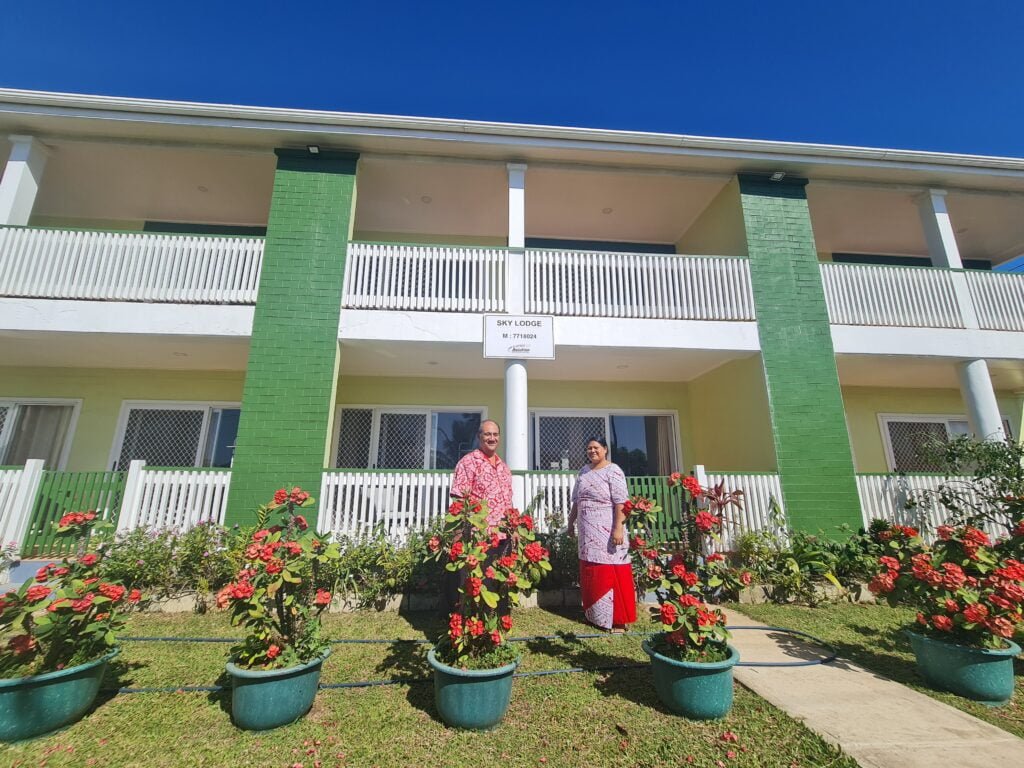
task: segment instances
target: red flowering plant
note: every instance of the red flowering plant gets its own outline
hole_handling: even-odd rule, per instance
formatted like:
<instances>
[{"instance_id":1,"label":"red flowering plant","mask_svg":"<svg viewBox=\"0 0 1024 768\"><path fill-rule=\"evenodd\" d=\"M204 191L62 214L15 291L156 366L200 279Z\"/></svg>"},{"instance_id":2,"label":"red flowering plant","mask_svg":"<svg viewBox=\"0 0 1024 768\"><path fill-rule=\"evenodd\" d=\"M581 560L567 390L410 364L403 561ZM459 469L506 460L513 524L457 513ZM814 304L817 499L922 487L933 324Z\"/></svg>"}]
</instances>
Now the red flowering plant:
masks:
<instances>
[{"instance_id":1,"label":"red flowering plant","mask_svg":"<svg viewBox=\"0 0 1024 768\"><path fill-rule=\"evenodd\" d=\"M1011 639L1024 621L1024 563L995 550L987 533L970 525L955 527L943 525L936 528L937 540L931 547L925 544L915 528L895 525L877 535L887 550L878 560L879 570L868 586L871 591L891 604L904 604L918 609L916 631L938 639L979 648L996 649L1005 647L1005 640Z\"/></svg>"},{"instance_id":2,"label":"red flowering plant","mask_svg":"<svg viewBox=\"0 0 1024 768\"><path fill-rule=\"evenodd\" d=\"M312 506L314 499L299 487L277 490L271 502L259 507L256 529L244 551L242 567L233 580L217 593L217 607L230 609L232 625L245 627L247 633L244 639L230 651L236 666L253 669L281 669L306 663L322 655L330 645L321 635L321 615L333 599L332 591L317 587L320 570L340 558L339 545L329 543L310 529L307 520L298 510ZM280 524L267 526L274 515L280 515Z\"/></svg>"},{"instance_id":3,"label":"red flowering plant","mask_svg":"<svg viewBox=\"0 0 1024 768\"><path fill-rule=\"evenodd\" d=\"M709 590L709 582L703 580L699 571L686 567L683 554L678 553L665 563L665 572L656 591L659 607L652 609L652 621L662 624L664 631L654 637L652 643L654 650L663 655L685 661L712 662L725 660L729 655L727 644L731 636L726 627L725 615L718 609L705 604L704 596Z\"/></svg>"},{"instance_id":4,"label":"red flowering plant","mask_svg":"<svg viewBox=\"0 0 1024 768\"><path fill-rule=\"evenodd\" d=\"M101 523L95 511L66 513L56 525L58 535L76 537L79 542L77 557L64 557L60 564L51 563L39 568L34 579L24 582L19 589L0 595L0 676L13 678L60 670L99 659L117 648L117 632L124 626L120 612L142 600L139 590L128 590L119 582L104 578L102 552L86 552L85 544L91 529Z\"/></svg>"},{"instance_id":5,"label":"red flowering plant","mask_svg":"<svg viewBox=\"0 0 1024 768\"><path fill-rule=\"evenodd\" d=\"M653 543L654 527L658 516L662 511L662 507L652 500L642 495L634 495L622 505L626 528L629 536L629 549L635 586L638 599L642 600L643 596L649 591L660 585L663 574L662 567L659 563L660 554L657 546Z\"/></svg>"},{"instance_id":6,"label":"red flowering plant","mask_svg":"<svg viewBox=\"0 0 1024 768\"><path fill-rule=\"evenodd\" d=\"M669 487L682 495L682 550L678 553L686 567L699 571L705 595L716 599L735 598L741 589L751 583L752 578L749 570L734 567L722 551L724 547L721 533L729 507L742 508L742 490L726 491L724 480L708 488L703 488L695 477L673 472L668 478ZM668 569L662 563L662 570Z\"/></svg>"},{"instance_id":7,"label":"red flowering plant","mask_svg":"<svg viewBox=\"0 0 1024 768\"><path fill-rule=\"evenodd\" d=\"M506 643L513 626L512 608L519 604L520 595L529 594L551 569L548 550L536 540L533 517L510 508L495 525L488 524L488 506L486 502L468 496L455 499L449 507L442 534L429 540L427 559L443 560L447 571L459 574L461 584L456 609L449 616L447 636L437 645L437 658L450 666L475 669L495 668L514 661L518 656Z\"/></svg>"}]
</instances>

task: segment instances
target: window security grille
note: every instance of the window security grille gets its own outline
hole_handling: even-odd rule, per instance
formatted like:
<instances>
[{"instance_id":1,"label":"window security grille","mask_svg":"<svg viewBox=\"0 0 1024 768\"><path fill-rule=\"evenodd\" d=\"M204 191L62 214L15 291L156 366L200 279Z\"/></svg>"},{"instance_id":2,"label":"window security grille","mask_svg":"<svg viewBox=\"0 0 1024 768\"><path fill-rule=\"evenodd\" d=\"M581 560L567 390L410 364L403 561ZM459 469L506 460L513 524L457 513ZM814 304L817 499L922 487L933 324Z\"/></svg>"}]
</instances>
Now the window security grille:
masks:
<instances>
[{"instance_id":1,"label":"window security grille","mask_svg":"<svg viewBox=\"0 0 1024 768\"><path fill-rule=\"evenodd\" d=\"M938 463L928 459L929 446L948 441L948 433L945 423L931 422L899 421L892 420L887 422L888 431L896 472L939 472L941 468Z\"/></svg>"},{"instance_id":2,"label":"window security grille","mask_svg":"<svg viewBox=\"0 0 1024 768\"><path fill-rule=\"evenodd\" d=\"M422 413L381 413L380 419L379 435L376 466L382 469L420 469L424 467L426 441L427 415Z\"/></svg>"},{"instance_id":3,"label":"window security grille","mask_svg":"<svg viewBox=\"0 0 1024 768\"><path fill-rule=\"evenodd\" d=\"M344 408L341 413L338 441L336 455L336 466L344 468L363 468L368 467L372 436L373 422L373 409L362 409Z\"/></svg>"},{"instance_id":4,"label":"window security grille","mask_svg":"<svg viewBox=\"0 0 1024 768\"><path fill-rule=\"evenodd\" d=\"M3 436L5 426L9 411L11 410L9 406L0 405L0 436Z\"/></svg>"},{"instance_id":5,"label":"window security grille","mask_svg":"<svg viewBox=\"0 0 1024 768\"><path fill-rule=\"evenodd\" d=\"M586 462L585 449L588 438L595 436L605 437L606 427L606 418L602 416L538 416L537 421L537 468L542 470L555 469L578 469Z\"/></svg>"},{"instance_id":6,"label":"window security grille","mask_svg":"<svg viewBox=\"0 0 1024 768\"><path fill-rule=\"evenodd\" d=\"M150 466L192 467L196 465L206 409L182 409L133 408L129 414L119 457L115 469L126 470L132 460L143 460Z\"/></svg>"}]
</instances>

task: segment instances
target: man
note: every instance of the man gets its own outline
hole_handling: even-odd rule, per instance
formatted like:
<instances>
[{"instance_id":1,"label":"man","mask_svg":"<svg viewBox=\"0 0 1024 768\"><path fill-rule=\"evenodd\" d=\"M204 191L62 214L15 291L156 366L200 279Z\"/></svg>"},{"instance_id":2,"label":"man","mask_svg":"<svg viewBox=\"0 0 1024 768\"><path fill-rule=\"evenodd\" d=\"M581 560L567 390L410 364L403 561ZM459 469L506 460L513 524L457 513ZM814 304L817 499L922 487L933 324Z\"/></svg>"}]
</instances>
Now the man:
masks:
<instances>
[{"instance_id":1,"label":"man","mask_svg":"<svg viewBox=\"0 0 1024 768\"><path fill-rule=\"evenodd\" d=\"M486 501L488 506L488 523L495 526L513 505L512 476L510 469L497 454L500 438L500 428L494 420L485 420L480 425L477 435L478 447L460 459L454 471L450 492L453 497L471 496ZM457 609L463 573L445 571L442 585L441 606L446 616ZM506 542L496 550L488 553L488 562L506 553Z\"/></svg>"},{"instance_id":2,"label":"man","mask_svg":"<svg viewBox=\"0 0 1024 768\"><path fill-rule=\"evenodd\" d=\"M451 493L452 497L469 495L487 502L489 510L488 523L494 526L513 505L512 476L509 468L497 454L497 450L500 440L500 428L494 420L485 420L480 425L477 435L478 447L460 459L456 466L451 484Z\"/></svg>"}]
</instances>

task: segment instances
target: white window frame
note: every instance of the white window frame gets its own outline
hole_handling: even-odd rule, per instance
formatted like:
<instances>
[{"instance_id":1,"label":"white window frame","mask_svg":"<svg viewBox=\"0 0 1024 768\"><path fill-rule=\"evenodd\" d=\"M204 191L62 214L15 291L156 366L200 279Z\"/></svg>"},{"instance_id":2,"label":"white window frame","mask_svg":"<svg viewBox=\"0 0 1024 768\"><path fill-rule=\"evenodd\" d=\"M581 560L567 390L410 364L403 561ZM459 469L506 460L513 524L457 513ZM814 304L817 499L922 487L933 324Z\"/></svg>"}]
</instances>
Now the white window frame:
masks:
<instances>
[{"instance_id":1,"label":"white window frame","mask_svg":"<svg viewBox=\"0 0 1024 768\"><path fill-rule=\"evenodd\" d=\"M637 416L669 416L671 420L671 432L670 437L672 458L676 460L674 466L682 467L679 418L677 410L624 408L588 409L540 407L529 409L529 416L531 423L529 431L529 453L532 465L536 466L539 462L539 447L534 438L539 428L538 417L603 417L605 424L603 437L609 442L609 454L611 451L611 432L610 419L612 415ZM541 468L536 471L545 471ZM609 457L614 461L614 456Z\"/></svg>"},{"instance_id":2,"label":"white window frame","mask_svg":"<svg viewBox=\"0 0 1024 768\"><path fill-rule=\"evenodd\" d=\"M82 403L82 398L44 398L22 397L6 397L0 397L0 406L7 407L15 407L19 405L41 405L72 406L72 411L65 440L60 453L58 463L55 469L61 471L65 469L69 458L76 430ZM10 436L10 431L13 427L14 420L6 420L3 432L0 435L0 447L6 447Z\"/></svg>"},{"instance_id":3,"label":"white window frame","mask_svg":"<svg viewBox=\"0 0 1024 768\"><path fill-rule=\"evenodd\" d=\"M887 465L889 473L897 473L895 457L888 426L889 422L941 423L946 426L947 435L952 434L949 426L950 422L969 422L968 416L961 414L937 414L877 413L879 430L882 440ZM1007 416L1000 414L1004 428L1009 420Z\"/></svg>"},{"instance_id":4,"label":"white window frame","mask_svg":"<svg viewBox=\"0 0 1024 768\"><path fill-rule=\"evenodd\" d=\"M193 459L192 467L199 467L205 445L208 438L212 409L241 409L241 404L236 401L171 401L149 400L126 400L122 402L113 442L107 466L114 469L119 461L126 433L130 411L135 410L203 410L203 416L196 453Z\"/></svg>"},{"instance_id":5,"label":"white window frame","mask_svg":"<svg viewBox=\"0 0 1024 768\"><path fill-rule=\"evenodd\" d=\"M432 413L456 413L481 412L481 423L489 418L487 406L456 406L363 404L344 403L336 405L332 430L331 453L330 461L332 468L337 468L338 442L340 435L342 409L365 410L372 410L368 463L375 464L379 446L380 418L382 412L400 414L417 414L426 416L426 427L424 441L424 466L429 462L432 433ZM377 466L371 466L368 470L376 470Z\"/></svg>"}]
</instances>

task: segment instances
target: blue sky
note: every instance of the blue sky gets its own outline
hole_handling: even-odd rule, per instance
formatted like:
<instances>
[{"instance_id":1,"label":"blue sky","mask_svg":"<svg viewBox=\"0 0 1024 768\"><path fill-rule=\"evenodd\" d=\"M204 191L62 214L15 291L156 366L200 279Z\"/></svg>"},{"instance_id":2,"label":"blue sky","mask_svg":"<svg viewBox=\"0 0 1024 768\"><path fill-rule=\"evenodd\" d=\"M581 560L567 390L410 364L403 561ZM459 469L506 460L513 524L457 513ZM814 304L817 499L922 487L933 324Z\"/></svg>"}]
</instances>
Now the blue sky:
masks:
<instances>
[{"instance_id":1,"label":"blue sky","mask_svg":"<svg viewBox=\"0 0 1024 768\"><path fill-rule=\"evenodd\" d=\"M856 2L620 2L557 0L503 4L480 2L217 2L53 2L7 3L0 24L0 86L156 98L640 130L1016 156L1024 157L1024 64L1018 48L1024 27L1024 4L1016 2Z\"/></svg>"}]
</instances>

